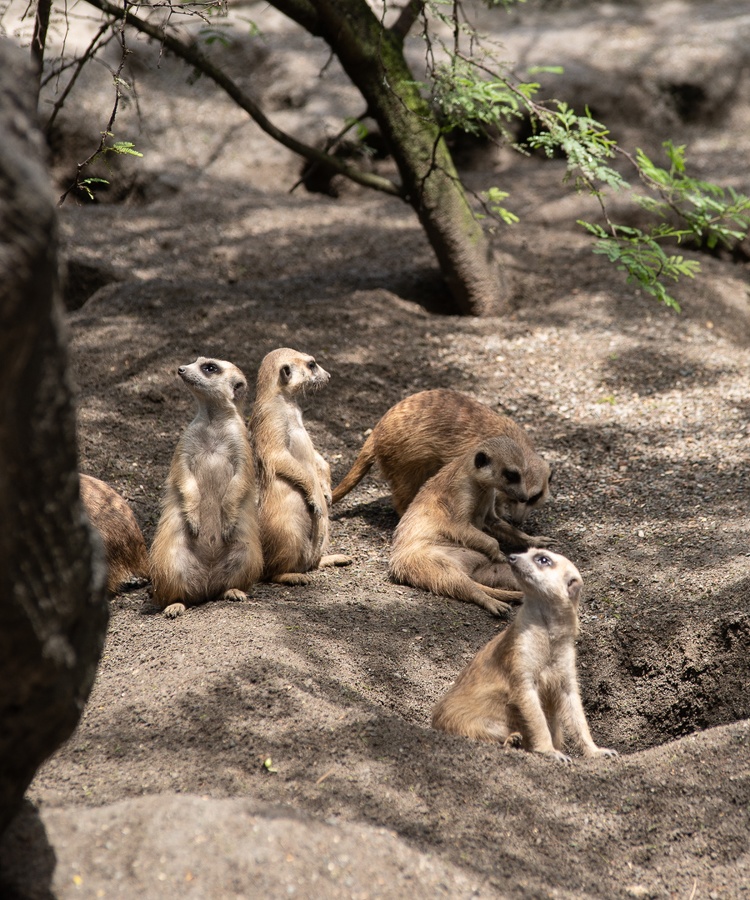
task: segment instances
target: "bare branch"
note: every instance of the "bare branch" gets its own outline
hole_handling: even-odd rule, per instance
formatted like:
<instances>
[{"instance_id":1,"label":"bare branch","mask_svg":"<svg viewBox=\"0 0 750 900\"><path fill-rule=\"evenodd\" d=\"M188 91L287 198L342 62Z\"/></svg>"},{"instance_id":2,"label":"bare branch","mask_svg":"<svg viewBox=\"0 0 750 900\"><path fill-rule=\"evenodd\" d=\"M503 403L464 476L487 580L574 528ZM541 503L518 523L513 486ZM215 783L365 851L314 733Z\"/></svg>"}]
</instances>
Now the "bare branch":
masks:
<instances>
[{"instance_id":1,"label":"bare branch","mask_svg":"<svg viewBox=\"0 0 750 900\"><path fill-rule=\"evenodd\" d=\"M395 196L403 196L402 188L388 179L361 170L331 155L303 143L280 129L271 122L256 103L223 71L208 60L194 44L189 44L151 23L126 10L115 6L107 0L86 0L106 14L121 20L163 44L169 50L212 80L228 94L234 102L246 112L265 133L300 156L323 165L359 184Z\"/></svg>"}]
</instances>

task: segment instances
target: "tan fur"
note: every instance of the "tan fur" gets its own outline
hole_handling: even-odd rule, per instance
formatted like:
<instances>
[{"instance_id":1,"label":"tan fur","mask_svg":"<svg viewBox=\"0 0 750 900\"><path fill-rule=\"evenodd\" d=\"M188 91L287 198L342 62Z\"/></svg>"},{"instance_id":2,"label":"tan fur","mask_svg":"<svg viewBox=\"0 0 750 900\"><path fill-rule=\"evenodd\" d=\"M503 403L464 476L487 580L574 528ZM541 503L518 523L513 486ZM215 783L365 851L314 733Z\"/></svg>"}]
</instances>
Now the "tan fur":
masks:
<instances>
[{"instance_id":1,"label":"tan fur","mask_svg":"<svg viewBox=\"0 0 750 900\"><path fill-rule=\"evenodd\" d=\"M297 398L308 389L317 390L328 382L330 376L311 356L289 348L280 348L265 355L258 372L256 397L250 422L259 486L260 526L265 565L263 579L286 584L304 584L310 581L309 571L325 566L349 564L352 560L342 555L326 555L328 544L328 508L331 501L330 486L330 470L327 462L315 449L303 422Z\"/></svg>"},{"instance_id":2,"label":"tan fur","mask_svg":"<svg viewBox=\"0 0 750 900\"><path fill-rule=\"evenodd\" d=\"M484 439L498 435L506 435L517 443L524 455L524 477L529 496L515 499L504 498L496 511L498 516L508 517L517 525L522 525L529 511L545 502L549 496L550 467L536 452L526 433L512 419L498 414L473 398L454 390L438 389L416 393L402 400L385 413L368 437L350 471L333 491L332 498L334 504L353 489L376 461L391 489L393 505L399 515L403 515L424 482L438 471L445 463L464 454ZM534 540L541 545L550 541L545 538L532 538L515 528L498 524L498 538L523 546Z\"/></svg>"},{"instance_id":3,"label":"tan fur","mask_svg":"<svg viewBox=\"0 0 750 900\"><path fill-rule=\"evenodd\" d=\"M497 436L483 442L462 456L448 463L425 483L402 517L395 531L389 571L396 581L480 605L496 615L510 607L506 601L522 597L496 539L482 530L487 518L494 519L494 508L499 496L510 502L527 494L522 475L525 459L522 449L508 436Z\"/></svg>"},{"instance_id":4,"label":"tan fur","mask_svg":"<svg viewBox=\"0 0 750 900\"><path fill-rule=\"evenodd\" d=\"M257 495L252 453L241 411L248 385L243 373L230 362L200 357L194 363L179 368L178 373L196 398L198 409L195 417L182 434L175 451L166 484L161 516L151 550L151 572L154 602L170 617L178 616L185 608L221 596L227 599L243 599L262 573L262 555L258 524Z\"/></svg>"},{"instance_id":5,"label":"tan fur","mask_svg":"<svg viewBox=\"0 0 750 900\"><path fill-rule=\"evenodd\" d=\"M107 589L111 595L117 594L123 586L132 581L149 579L149 566L148 553L142 532L129 505L110 485L91 476L80 474L80 495L89 518L101 536L104 546L108 570Z\"/></svg>"},{"instance_id":6,"label":"tan fur","mask_svg":"<svg viewBox=\"0 0 750 900\"><path fill-rule=\"evenodd\" d=\"M616 751L598 747L592 740L580 698L576 669L575 639L578 632L578 609L582 580L577 568L564 557L545 549L533 548L522 554L513 554L508 558L524 591L523 603L512 624L481 649L435 708L432 723L435 728L479 740L509 743L520 734L520 743L525 749L547 754L562 762L570 761L563 751L563 736L567 733L586 757L617 756Z\"/></svg>"}]
</instances>

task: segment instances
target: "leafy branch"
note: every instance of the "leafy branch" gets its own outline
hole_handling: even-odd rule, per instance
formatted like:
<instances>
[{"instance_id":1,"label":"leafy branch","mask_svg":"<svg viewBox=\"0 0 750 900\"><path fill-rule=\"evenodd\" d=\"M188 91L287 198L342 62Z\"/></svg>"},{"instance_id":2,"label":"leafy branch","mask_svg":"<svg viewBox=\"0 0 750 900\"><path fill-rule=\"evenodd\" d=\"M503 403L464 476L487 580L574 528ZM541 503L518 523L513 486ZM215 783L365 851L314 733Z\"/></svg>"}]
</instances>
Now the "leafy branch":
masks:
<instances>
[{"instance_id":1,"label":"leafy branch","mask_svg":"<svg viewBox=\"0 0 750 900\"><path fill-rule=\"evenodd\" d=\"M446 132L458 129L478 136L498 135L522 153L509 134L509 122L528 117L534 131L525 146L552 156L562 153L567 161L566 180L573 181L577 190L589 192L599 203L605 226L581 220L577 223L596 239L594 252L604 255L632 281L663 303L679 311L679 305L667 288L682 277L693 278L700 270L699 262L665 252L663 244L688 241L712 249L719 244L729 247L745 238L750 228L750 198L731 189L690 177L686 168L685 147L664 142L669 168L656 165L640 147L633 155L620 147L603 124L594 119L587 109L582 116L562 100L538 101L539 83L515 78L504 68L494 71L492 55L465 55L459 50L454 31L454 48L444 48L450 59L432 70L431 98ZM607 209L607 191L629 191L632 201L654 217L655 223L645 230L612 222ZM518 219L499 203L509 195L498 188L491 188L480 201L485 211L509 225ZM613 164L618 157L629 162L648 194L637 193Z\"/></svg>"}]
</instances>

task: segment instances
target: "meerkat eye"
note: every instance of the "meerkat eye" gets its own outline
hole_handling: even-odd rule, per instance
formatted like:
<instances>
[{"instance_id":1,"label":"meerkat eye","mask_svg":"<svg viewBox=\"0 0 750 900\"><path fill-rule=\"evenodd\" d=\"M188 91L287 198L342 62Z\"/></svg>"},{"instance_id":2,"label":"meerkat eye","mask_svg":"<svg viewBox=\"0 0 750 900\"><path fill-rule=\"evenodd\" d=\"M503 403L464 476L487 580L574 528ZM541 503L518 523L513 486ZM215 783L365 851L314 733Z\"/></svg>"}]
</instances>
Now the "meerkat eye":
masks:
<instances>
[{"instance_id":1,"label":"meerkat eye","mask_svg":"<svg viewBox=\"0 0 750 900\"><path fill-rule=\"evenodd\" d=\"M314 371L317 367L317 363L314 361L316 360L312 360L308 362L308 368L312 371Z\"/></svg>"},{"instance_id":2,"label":"meerkat eye","mask_svg":"<svg viewBox=\"0 0 750 900\"><path fill-rule=\"evenodd\" d=\"M518 484L521 480L521 475L517 470L503 469L502 475L508 483L513 484Z\"/></svg>"},{"instance_id":3,"label":"meerkat eye","mask_svg":"<svg viewBox=\"0 0 750 900\"><path fill-rule=\"evenodd\" d=\"M544 492L540 490L539 492L530 497L528 501L527 500L528 505L533 505L537 503L542 497Z\"/></svg>"},{"instance_id":4,"label":"meerkat eye","mask_svg":"<svg viewBox=\"0 0 750 900\"><path fill-rule=\"evenodd\" d=\"M208 362L201 365L201 369L205 374L210 375L217 373L221 370L214 363Z\"/></svg>"},{"instance_id":5,"label":"meerkat eye","mask_svg":"<svg viewBox=\"0 0 750 900\"><path fill-rule=\"evenodd\" d=\"M480 451L476 453L474 464L477 469L485 467L490 464L490 459L485 453Z\"/></svg>"},{"instance_id":6,"label":"meerkat eye","mask_svg":"<svg viewBox=\"0 0 750 900\"><path fill-rule=\"evenodd\" d=\"M541 554L535 557L535 562L540 566L552 566L553 564L551 559L547 555Z\"/></svg>"}]
</instances>

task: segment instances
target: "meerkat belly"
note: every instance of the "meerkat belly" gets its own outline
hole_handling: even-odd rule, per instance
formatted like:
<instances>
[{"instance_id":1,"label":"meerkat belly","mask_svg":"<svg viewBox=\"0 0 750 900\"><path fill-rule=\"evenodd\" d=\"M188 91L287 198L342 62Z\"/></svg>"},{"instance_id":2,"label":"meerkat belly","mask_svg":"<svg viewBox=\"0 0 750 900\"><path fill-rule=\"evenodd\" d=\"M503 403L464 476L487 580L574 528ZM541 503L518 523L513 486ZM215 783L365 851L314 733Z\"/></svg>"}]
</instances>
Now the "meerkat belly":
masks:
<instances>
[{"instance_id":1,"label":"meerkat belly","mask_svg":"<svg viewBox=\"0 0 750 900\"><path fill-rule=\"evenodd\" d=\"M200 496L200 529L197 539L197 548L201 554L210 557L222 552L223 499L230 481L234 474L234 468L225 454L208 452L203 456L197 479Z\"/></svg>"}]
</instances>

